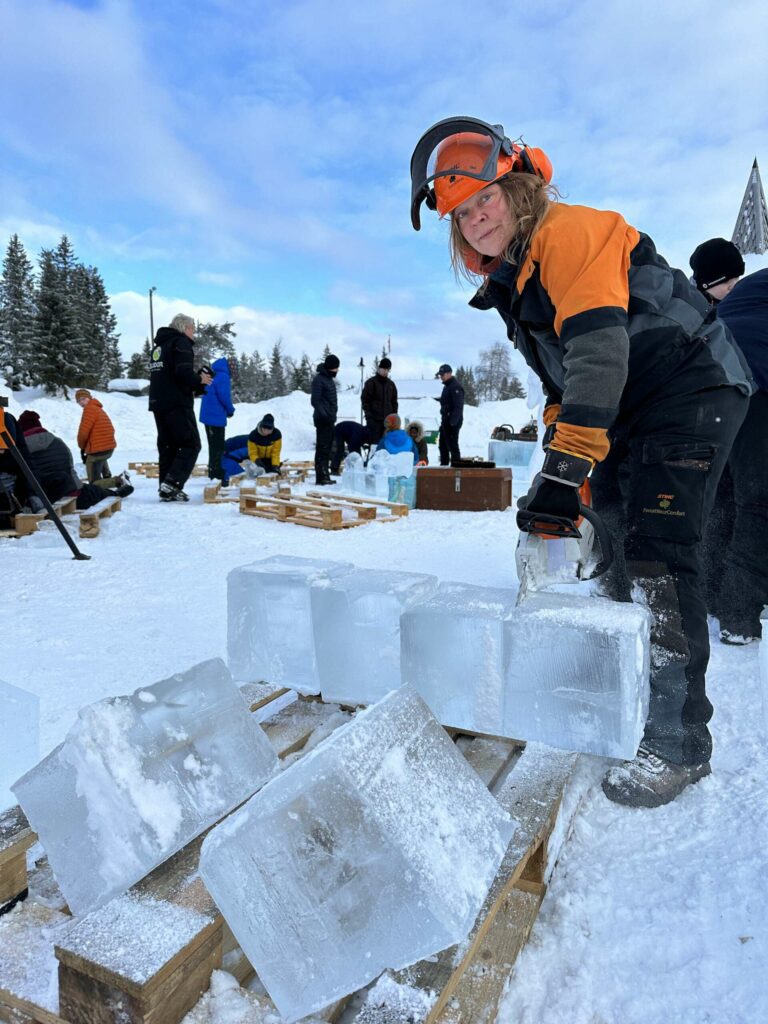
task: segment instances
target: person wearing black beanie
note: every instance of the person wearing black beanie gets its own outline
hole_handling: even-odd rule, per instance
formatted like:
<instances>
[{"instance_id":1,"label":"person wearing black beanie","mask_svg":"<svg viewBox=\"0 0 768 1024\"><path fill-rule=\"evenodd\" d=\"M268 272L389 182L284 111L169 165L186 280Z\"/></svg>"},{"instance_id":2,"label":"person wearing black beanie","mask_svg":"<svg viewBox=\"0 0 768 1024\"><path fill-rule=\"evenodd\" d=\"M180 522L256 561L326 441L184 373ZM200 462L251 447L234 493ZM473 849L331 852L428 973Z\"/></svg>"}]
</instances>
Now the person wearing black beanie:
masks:
<instances>
[{"instance_id":1,"label":"person wearing black beanie","mask_svg":"<svg viewBox=\"0 0 768 1024\"><path fill-rule=\"evenodd\" d=\"M693 274L693 280L698 290L713 302L719 302L730 292L745 271L745 264L741 253L735 244L717 236L702 243L692 253L689 261Z\"/></svg>"},{"instance_id":2,"label":"person wearing black beanie","mask_svg":"<svg viewBox=\"0 0 768 1024\"><path fill-rule=\"evenodd\" d=\"M336 378L340 364L339 357L329 353L318 367L312 382L311 399L313 410L313 420L316 431L315 469L316 475L316 485L321 486L332 484L330 472L330 459L338 406Z\"/></svg>"},{"instance_id":3,"label":"person wearing black beanie","mask_svg":"<svg viewBox=\"0 0 768 1024\"><path fill-rule=\"evenodd\" d=\"M761 638L760 612L768 602L768 550L764 539L768 531L768 267L743 277L745 266L741 253L734 244L721 238L712 238L700 244L689 258L696 285L716 306L718 318L726 324L751 371L755 388L744 420L731 448L727 464L719 483L714 506L708 521L703 545L707 608L719 621L720 642L731 645L744 645Z\"/></svg>"},{"instance_id":4,"label":"person wearing black beanie","mask_svg":"<svg viewBox=\"0 0 768 1024\"><path fill-rule=\"evenodd\" d=\"M398 412L398 394L396 385L390 377L392 363L388 357L383 357L378 363L375 373L366 381L361 394L361 404L372 445L376 444L384 434L384 423L387 416Z\"/></svg>"}]
</instances>

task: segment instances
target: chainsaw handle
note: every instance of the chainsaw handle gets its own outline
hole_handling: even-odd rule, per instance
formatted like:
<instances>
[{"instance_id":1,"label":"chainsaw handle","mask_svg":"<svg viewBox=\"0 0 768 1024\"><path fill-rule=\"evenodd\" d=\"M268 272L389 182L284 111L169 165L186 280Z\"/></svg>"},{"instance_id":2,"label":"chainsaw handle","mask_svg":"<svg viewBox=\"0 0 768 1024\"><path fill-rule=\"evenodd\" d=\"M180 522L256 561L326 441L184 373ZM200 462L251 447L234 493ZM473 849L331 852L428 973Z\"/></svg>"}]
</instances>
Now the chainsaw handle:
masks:
<instances>
[{"instance_id":1,"label":"chainsaw handle","mask_svg":"<svg viewBox=\"0 0 768 1024\"><path fill-rule=\"evenodd\" d=\"M600 559L591 573L585 579L590 580L604 574L613 564L615 556L611 535L604 522L591 506L581 505L581 514L592 526L600 547Z\"/></svg>"}]
</instances>

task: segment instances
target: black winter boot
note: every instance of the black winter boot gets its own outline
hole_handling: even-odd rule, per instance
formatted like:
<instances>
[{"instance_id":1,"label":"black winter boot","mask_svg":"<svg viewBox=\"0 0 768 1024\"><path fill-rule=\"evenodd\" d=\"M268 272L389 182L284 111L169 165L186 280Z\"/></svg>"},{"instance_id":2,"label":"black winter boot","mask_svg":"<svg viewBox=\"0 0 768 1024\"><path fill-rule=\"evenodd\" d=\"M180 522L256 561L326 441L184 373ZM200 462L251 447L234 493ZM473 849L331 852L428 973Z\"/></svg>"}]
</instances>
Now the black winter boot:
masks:
<instances>
[{"instance_id":1,"label":"black winter boot","mask_svg":"<svg viewBox=\"0 0 768 1024\"><path fill-rule=\"evenodd\" d=\"M710 774L711 770L709 762L691 766L678 765L663 759L641 745L634 759L609 770L602 781L602 789L607 798L624 806L649 808L663 805L673 800L689 785Z\"/></svg>"}]
</instances>

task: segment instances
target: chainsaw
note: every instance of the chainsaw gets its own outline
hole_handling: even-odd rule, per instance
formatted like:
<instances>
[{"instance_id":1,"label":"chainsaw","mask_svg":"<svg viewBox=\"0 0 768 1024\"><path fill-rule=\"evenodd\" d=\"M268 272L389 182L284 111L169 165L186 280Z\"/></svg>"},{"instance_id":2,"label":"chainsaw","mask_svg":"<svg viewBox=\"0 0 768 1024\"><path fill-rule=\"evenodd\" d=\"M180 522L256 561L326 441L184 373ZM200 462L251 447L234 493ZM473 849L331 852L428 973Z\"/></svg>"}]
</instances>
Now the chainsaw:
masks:
<instances>
[{"instance_id":1,"label":"chainsaw","mask_svg":"<svg viewBox=\"0 0 768 1024\"><path fill-rule=\"evenodd\" d=\"M573 584L593 579L605 573L613 563L614 553L610 534L603 521L591 506L591 494L588 481L580 488L581 514L575 521L562 517L524 510L517 512L520 535L516 551L516 567L520 583L517 600L519 606L529 593L541 591L555 584ZM599 557L594 557L595 541L599 544Z\"/></svg>"}]
</instances>

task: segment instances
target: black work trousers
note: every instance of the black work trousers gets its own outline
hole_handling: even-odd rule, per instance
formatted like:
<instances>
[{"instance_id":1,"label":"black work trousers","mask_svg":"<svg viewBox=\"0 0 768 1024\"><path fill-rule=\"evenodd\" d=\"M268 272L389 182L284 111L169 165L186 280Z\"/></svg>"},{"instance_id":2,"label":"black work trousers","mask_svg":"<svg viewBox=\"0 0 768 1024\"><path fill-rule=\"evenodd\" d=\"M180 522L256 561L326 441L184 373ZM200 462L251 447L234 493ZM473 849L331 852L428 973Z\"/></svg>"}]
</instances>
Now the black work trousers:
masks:
<instances>
[{"instance_id":1,"label":"black work trousers","mask_svg":"<svg viewBox=\"0 0 768 1024\"><path fill-rule=\"evenodd\" d=\"M705 532L704 553L708 610L719 619L721 628L731 633L747 637L761 637L760 616L763 606L768 605L768 392L758 391L750 400L747 414L735 440L718 488L714 507Z\"/></svg>"},{"instance_id":2,"label":"black work trousers","mask_svg":"<svg viewBox=\"0 0 768 1024\"><path fill-rule=\"evenodd\" d=\"M206 424L205 429L208 446L208 479L214 479L223 480L224 476L222 465L222 457L224 453L225 437L225 426L213 426Z\"/></svg>"},{"instance_id":3,"label":"black work trousers","mask_svg":"<svg viewBox=\"0 0 768 1024\"><path fill-rule=\"evenodd\" d=\"M334 437L334 422L329 420L323 420L315 418L314 422L316 433L315 465L316 483L330 481L329 465Z\"/></svg>"},{"instance_id":4,"label":"black work trousers","mask_svg":"<svg viewBox=\"0 0 768 1024\"><path fill-rule=\"evenodd\" d=\"M159 463L159 484L166 482L182 489L195 464L202 446L193 408L175 408L154 413L157 429L157 440Z\"/></svg>"},{"instance_id":5,"label":"black work trousers","mask_svg":"<svg viewBox=\"0 0 768 1024\"><path fill-rule=\"evenodd\" d=\"M369 442L374 445L383 437L385 431L383 418L382 420L366 417L366 424L368 431Z\"/></svg>"},{"instance_id":6,"label":"black work trousers","mask_svg":"<svg viewBox=\"0 0 768 1024\"><path fill-rule=\"evenodd\" d=\"M713 505L718 482L747 409L748 397L735 387L724 387L657 400L628 423L613 430L612 447L607 458L592 473L593 504L618 542L623 539L623 559L617 550L617 562L605 585L613 598L630 601L630 593L648 607L652 615L649 713L643 743L653 752L671 762L688 766L710 760L712 741L707 725L714 710L706 695L705 676L709 658L709 640L700 548L706 523Z\"/></svg>"},{"instance_id":7,"label":"black work trousers","mask_svg":"<svg viewBox=\"0 0 768 1024\"><path fill-rule=\"evenodd\" d=\"M439 436L439 444L440 466L448 466L452 462L461 458L459 446L459 434L462 423L452 426L448 420L444 418L441 421Z\"/></svg>"}]
</instances>

